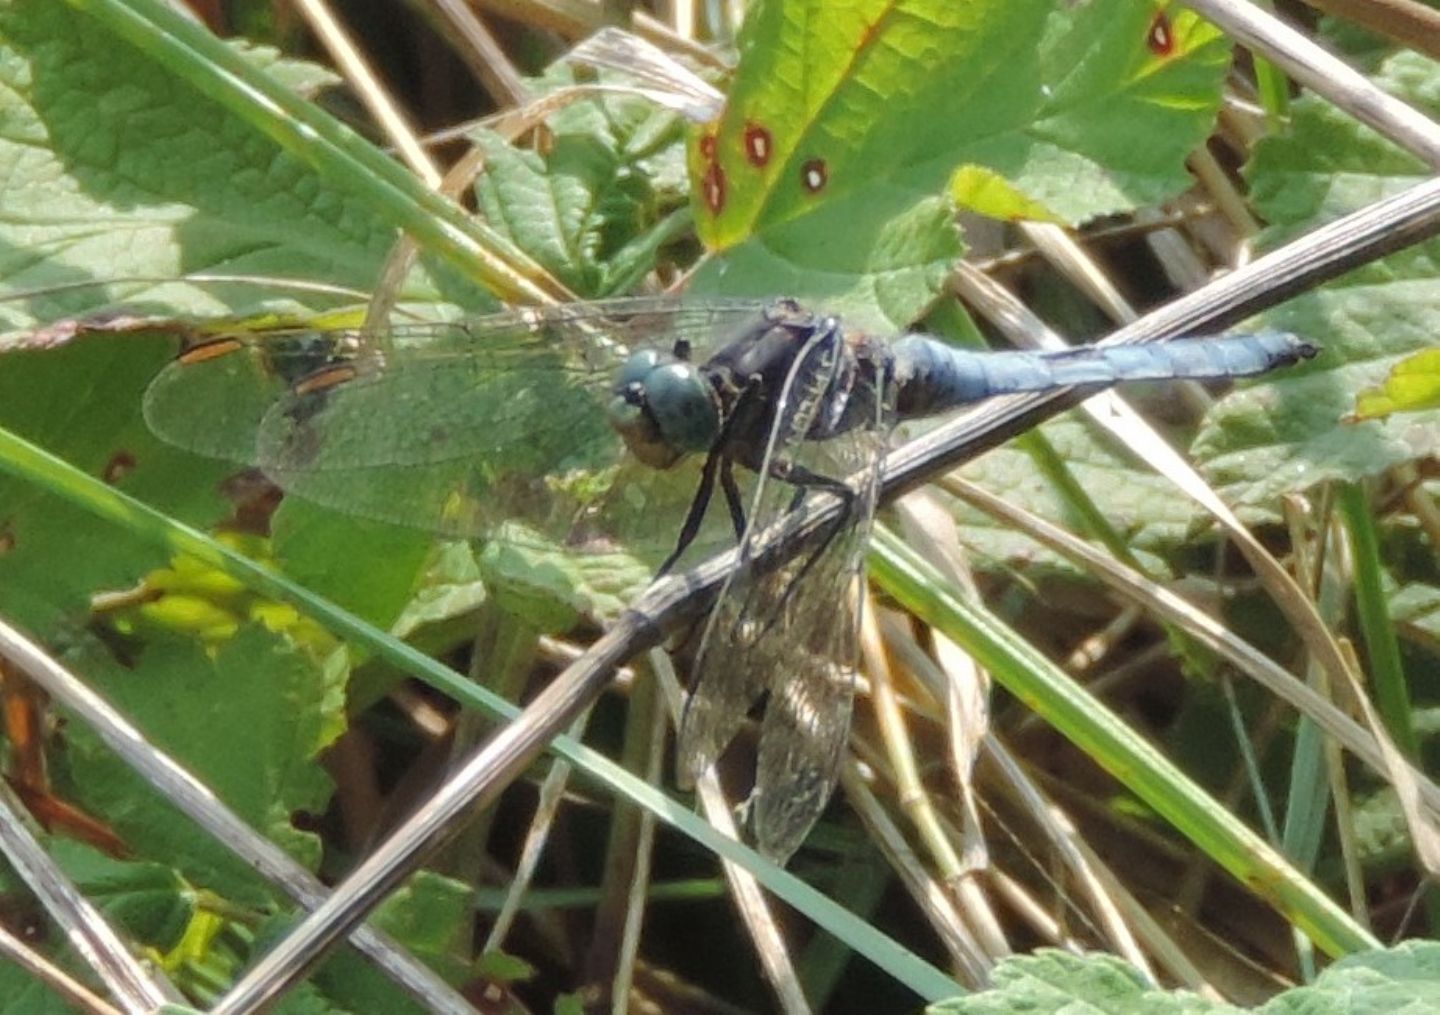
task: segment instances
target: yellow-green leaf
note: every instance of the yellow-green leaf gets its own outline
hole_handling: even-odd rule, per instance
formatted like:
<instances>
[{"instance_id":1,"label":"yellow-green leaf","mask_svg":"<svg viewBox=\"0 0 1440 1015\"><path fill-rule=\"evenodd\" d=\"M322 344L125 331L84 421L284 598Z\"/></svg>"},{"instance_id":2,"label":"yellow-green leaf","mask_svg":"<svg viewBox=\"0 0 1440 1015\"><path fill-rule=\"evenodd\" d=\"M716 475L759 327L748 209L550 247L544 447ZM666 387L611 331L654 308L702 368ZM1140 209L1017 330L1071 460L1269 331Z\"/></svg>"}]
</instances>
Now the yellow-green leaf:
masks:
<instances>
[{"instance_id":1,"label":"yellow-green leaf","mask_svg":"<svg viewBox=\"0 0 1440 1015\"><path fill-rule=\"evenodd\" d=\"M1398 361L1381 384L1361 391L1356 397L1355 410L1351 418L1355 420L1382 418L1394 413L1440 408L1440 349L1426 349Z\"/></svg>"}]
</instances>

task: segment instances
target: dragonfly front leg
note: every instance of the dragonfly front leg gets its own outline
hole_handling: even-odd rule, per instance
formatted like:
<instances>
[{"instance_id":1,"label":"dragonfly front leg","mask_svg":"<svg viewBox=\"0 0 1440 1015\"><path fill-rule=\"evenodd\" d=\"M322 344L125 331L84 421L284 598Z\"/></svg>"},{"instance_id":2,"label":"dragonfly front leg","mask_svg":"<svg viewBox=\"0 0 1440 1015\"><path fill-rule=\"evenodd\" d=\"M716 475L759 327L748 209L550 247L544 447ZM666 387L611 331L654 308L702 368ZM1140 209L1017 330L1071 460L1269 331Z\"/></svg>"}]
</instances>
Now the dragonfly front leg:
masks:
<instances>
[{"instance_id":1,"label":"dragonfly front leg","mask_svg":"<svg viewBox=\"0 0 1440 1015\"><path fill-rule=\"evenodd\" d=\"M741 492L733 473L733 461L726 457L720 468L720 479L737 541L743 539L746 526L746 517Z\"/></svg>"},{"instance_id":2,"label":"dragonfly front leg","mask_svg":"<svg viewBox=\"0 0 1440 1015\"><path fill-rule=\"evenodd\" d=\"M751 402L763 395L763 378L757 375L748 380L726 417L708 453L702 470L701 483L687 513L675 550L667 557L657 572L657 577L666 573L675 563L697 536L714 489L714 483L718 472L737 539L743 539L746 521L741 494L733 473L733 461L726 452L739 421L745 418ZM676 342L676 356L680 354L680 343Z\"/></svg>"},{"instance_id":3,"label":"dragonfly front leg","mask_svg":"<svg viewBox=\"0 0 1440 1015\"><path fill-rule=\"evenodd\" d=\"M680 531L675 548L660 565L656 573L656 578L666 574L697 536L713 493L716 474L723 464L728 465L717 445L707 455L702 471L699 485L689 507ZM725 476L732 485L734 480L726 471ZM727 501L730 495L727 485L726 490Z\"/></svg>"}]
</instances>

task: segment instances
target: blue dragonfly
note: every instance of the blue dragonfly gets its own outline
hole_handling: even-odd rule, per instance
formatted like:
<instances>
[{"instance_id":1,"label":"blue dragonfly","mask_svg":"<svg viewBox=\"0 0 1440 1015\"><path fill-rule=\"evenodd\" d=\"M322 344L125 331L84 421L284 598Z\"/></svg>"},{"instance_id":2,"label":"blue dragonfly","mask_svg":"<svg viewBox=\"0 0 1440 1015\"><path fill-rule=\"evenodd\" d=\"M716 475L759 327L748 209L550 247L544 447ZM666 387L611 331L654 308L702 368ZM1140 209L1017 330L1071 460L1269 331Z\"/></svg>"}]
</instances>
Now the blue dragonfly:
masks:
<instances>
[{"instance_id":1,"label":"blue dragonfly","mask_svg":"<svg viewBox=\"0 0 1440 1015\"><path fill-rule=\"evenodd\" d=\"M1315 356L1315 347L1294 335L1275 333L1184 339L1157 345L1077 348L1058 352L970 352L917 333L891 340L863 333L791 301L685 301L635 298L513 312L449 323L384 329L211 333L191 341L146 391L144 415L157 436L192 451L258 466L287 491L346 512L445 534L587 551L651 551L663 573L692 553L738 539L738 565L706 617L692 667L692 689L678 735L679 781L689 785L725 751L757 703L764 699L750 820L760 850L781 863L797 849L834 791L849 731L856 655L856 601L888 437L900 421L937 415L992 396L1068 386L1101 387L1123 381L1226 378L1257 374ZM760 563L760 540L813 490L841 498L840 520L792 560Z\"/></svg>"}]
</instances>

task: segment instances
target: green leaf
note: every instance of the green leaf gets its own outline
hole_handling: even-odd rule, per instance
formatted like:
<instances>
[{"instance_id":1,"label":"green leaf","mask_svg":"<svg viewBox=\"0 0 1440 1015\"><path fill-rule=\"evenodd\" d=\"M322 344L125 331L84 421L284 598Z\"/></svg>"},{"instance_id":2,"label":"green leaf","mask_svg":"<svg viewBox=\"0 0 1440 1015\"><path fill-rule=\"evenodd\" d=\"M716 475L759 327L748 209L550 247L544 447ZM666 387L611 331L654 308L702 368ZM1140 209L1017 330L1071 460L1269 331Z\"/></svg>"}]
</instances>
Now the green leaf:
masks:
<instances>
[{"instance_id":1,"label":"green leaf","mask_svg":"<svg viewBox=\"0 0 1440 1015\"><path fill-rule=\"evenodd\" d=\"M1209 478L1229 501L1243 505L1265 504L1283 493L1328 480L1359 480L1440 452L1440 415L1433 409L1385 419L1350 422L1356 391L1377 386L1403 359L1435 345L1440 329L1440 241L1430 241L1360 269L1326 286L1292 300L1265 315L1264 325L1301 334L1319 343L1323 354L1311 364L1276 375L1262 384L1241 387L1213 407L1193 449ZM1369 203L1404 190L1430 177L1429 168L1318 98L1304 97L1293 103L1291 133L1263 141L1248 171L1257 205L1271 223L1263 244L1267 249ZM1387 61L1376 83L1387 91L1433 112L1440 112L1440 64L1408 52Z\"/></svg>"},{"instance_id":2,"label":"green leaf","mask_svg":"<svg viewBox=\"0 0 1440 1015\"><path fill-rule=\"evenodd\" d=\"M673 237L674 223L665 217L679 207L678 195L662 196L652 178L666 152L677 161L683 136L673 114L656 115L647 103L631 98L574 102L548 119L549 140L542 153L513 146L492 132L478 131L474 139L485 155L487 169L475 185L479 204L490 224L581 297L601 297L625 292L654 267L659 245ZM645 147L634 146L643 137Z\"/></svg>"},{"instance_id":3,"label":"green leaf","mask_svg":"<svg viewBox=\"0 0 1440 1015\"><path fill-rule=\"evenodd\" d=\"M1440 408L1440 349L1426 349L1398 361L1380 385L1360 391L1356 396L1354 418L1358 420L1379 418L1399 412L1412 412Z\"/></svg>"},{"instance_id":4,"label":"green leaf","mask_svg":"<svg viewBox=\"0 0 1440 1015\"><path fill-rule=\"evenodd\" d=\"M139 417L140 395L151 376L170 355L169 343L128 336L88 339L54 350L4 354L0 364L0 425L30 439L118 489L165 508L181 520L208 525L228 511L219 494L220 481L233 468L177 451L153 438ZM73 627L89 616L91 596L99 591L129 588L146 572L166 563L153 548L115 537L115 527L7 477L0 477L0 503L6 505L0 523L5 549L0 555L0 609L13 621L44 637L60 626Z\"/></svg>"},{"instance_id":5,"label":"green leaf","mask_svg":"<svg viewBox=\"0 0 1440 1015\"><path fill-rule=\"evenodd\" d=\"M971 164L961 166L950 179L950 195L958 207L1001 220L1028 220L1059 223L1061 219L1042 203L1032 198L1010 183L997 173L984 167Z\"/></svg>"},{"instance_id":6,"label":"green leaf","mask_svg":"<svg viewBox=\"0 0 1440 1015\"><path fill-rule=\"evenodd\" d=\"M388 628L403 612L421 577L435 540L423 532L377 521L343 515L297 498L286 498L272 520L272 549L285 573L308 588L382 628Z\"/></svg>"},{"instance_id":7,"label":"green leaf","mask_svg":"<svg viewBox=\"0 0 1440 1015\"><path fill-rule=\"evenodd\" d=\"M153 281L204 272L316 280L368 291L396 235L393 227L251 126L175 77L170 70L64 4L0 4L0 83L5 89L5 129L0 134L0 173L6 181L6 212L0 224L0 286L12 292L83 283L96 284L0 303L0 332L119 302L161 311L217 315L336 302L250 286ZM308 87L324 79L322 72L275 60L267 51L254 51L250 58L290 83ZM434 299L434 288L415 277L412 291Z\"/></svg>"},{"instance_id":8,"label":"green leaf","mask_svg":"<svg viewBox=\"0 0 1440 1015\"><path fill-rule=\"evenodd\" d=\"M1162 554L1187 544L1200 513L1191 500L1174 496L1169 480L1136 464L1134 459L1117 450L1088 420L1070 413L1039 428L1105 517L1133 549L1142 554ZM961 474L1011 503L1066 528L1075 529L1078 521L1058 490L1042 473L1023 447L1007 443L963 467ZM1004 566L1074 573L1074 566L1014 529L970 507L956 507L962 538L984 558ZM1147 557L1146 565L1165 571L1159 561Z\"/></svg>"},{"instance_id":9,"label":"green leaf","mask_svg":"<svg viewBox=\"0 0 1440 1015\"><path fill-rule=\"evenodd\" d=\"M73 662L92 686L126 714L158 746L175 756L243 819L313 868L318 860L318 840L293 826L296 811L322 812L331 792L330 780L315 758L339 724L344 696L335 694L335 675L287 639L250 624L209 658L188 640L155 636L148 641L134 667L124 669L93 650ZM270 897L252 870L161 799L87 730L76 723L70 727L66 760L74 802L109 821L139 855L172 865L190 881L241 903L260 904Z\"/></svg>"},{"instance_id":10,"label":"green leaf","mask_svg":"<svg viewBox=\"0 0 1440 1015\"><path fill-rule=\"evenodd\" d=\"M478 561L486 587L499 607L522 618L542 632L557 634L568 632L582 617L603 622L618 617L629 601L648 584L654 569L626 553L574 555L559 547L545 548L539 539L487 544Z\"/></svg>"},{"instance_id":11,"label":"green leaf","mask_svg":"<svg viewBox=\"0 0 1440 1015\"><path fill-rule=\"evenodd\" d=\"M1394 865L1407 862L1413 851L1413 844L1399 800L1391 787L1385 787L1369 794L1361 796L1352 803L1352 818L1357 858L1368 871L1393 869Z\"/></svg>"},{"instance_id":12,"label":"green leaf","mask_svg":"<svg viewBox=\"0 0 1440 1015\"><path fill-rule=\"evenodd\" d=\"M1414 940L1390 949L1355 954L1341 959L1322 972L1313 984L1295 988L1270 1001L1258 1010L1264 1015L1313 1015L1317 1013L1371 1013L1391 1015L1422 1015L1440 1008L1440 946L1432 941Z\"/></svg>"},{"instance_id":13,"label":"green leaf","mask_svg":"<svg viewBox=\"0 0 1440 1015\"><path fill-rule=\"evenodd\" d=\"M1031 954L1014 956L1002 960L992 973L992 989L930 1006L926 1011L935 1015L998 1015L1020 1011L1029 1013L1064 1012L1068 1015L1140 1015L1176 1013L1236 1012L1233 1006L1211 1001L1186 991L1165 992L1150 986L1136 969L1115 956L1096 954L1080 956L1054 949L1041 949Z\"/></svg>"},{"instance_id":14,"label":"green leaf","mask_svg":"<svg viewBox=\"0 0 1440 1015\"><path fill-rule=\"evenodd\" d=\"M690 147L699 234L721 254L705 266L696 285L730 293L781 290L827 300L868 324L908 322L937 289L949 262L961 253L956 238L937 244L946 206L936 202L957 167L972 164L989 170L1071 223L1155 201L1187 186L1182 160L1207 134L1229 53L1217 32L1186 13L1175 12L1170 53L1159 56L1148 47L1153 7L1114 0L1059 7L1033 0L1007 4L922 0L897 4L872 0L843 7L777 0L752 6L741 40L742 57L724 115ZM930 213L910 244L899 243L889 224L904 217L916 224L927 201Z\"/></svg>"},{"instance_id":15,"label":"green leaf","mask_svg":"<svg viewBox=\"0 0 1440 1015\"><path fill-rule=\"evenodd\" d=\"M605 192L618 184L619 163L612 152L597 138L577 135L557 135L546 155L516 148L489 131L478 132L474 141L485 154L486 170L475 188L486 219L579 295L599 295L602 251L602 231L625 209L605 206L607 198L621 197Z\"/></svg>"},{"instance_id":16,"label":"green leaf","mask_svg":"<svg viewBox=\"0 0 1440 1015\"><path fill-rule=\"evenodd\" d=\"M427 625L442 623L474 612L484 603L486 592L471 544L460 541L446 541L436 547L417 589L391 630L396 637L409 638L419 629Z\"/></svg>"},{"instance_id":17,"label":"green leaf","mask_svg":"<svg viewBox=\"0 0 1440 1015\"><path fill-rule=\"evenodd\" d=\"M48 855L74 883L87 900L99 908L118 930L147 947L166 951L179 940L195 911L194 893L177 875L170 865L150 861L122 860L107 856L84 844L59 837L51 837L46 846ZM5 891L23 893L27 891L8 866L0 876Z\"/></svg>"},{"instance_id":18,"label":"green leaf","mask_svg":"<svg viewBox=\"0 0 1440 1015\"><path fill-rule=\"evenodd\" d=\"M1125 1015L1129 1013L1198 1013L1240 1012L1239 1007L1205 999L1187 991L1163 991L1147 985L1139 972L1119 959L1108 955L1079 956L1046 948L1033 954L1006 958L994 970L991 990L931 1005L926 1011L938 1015L986 1015L1012 1012ZM1440 945L1430 941L1412 941L1395 948L1345 956L1323 971L1313 984L1294 988L1253 1009L1258 1015L1353 1015L1366 1012L1420 1015L1440 1007Z\"/></svg>"}]
</instances>

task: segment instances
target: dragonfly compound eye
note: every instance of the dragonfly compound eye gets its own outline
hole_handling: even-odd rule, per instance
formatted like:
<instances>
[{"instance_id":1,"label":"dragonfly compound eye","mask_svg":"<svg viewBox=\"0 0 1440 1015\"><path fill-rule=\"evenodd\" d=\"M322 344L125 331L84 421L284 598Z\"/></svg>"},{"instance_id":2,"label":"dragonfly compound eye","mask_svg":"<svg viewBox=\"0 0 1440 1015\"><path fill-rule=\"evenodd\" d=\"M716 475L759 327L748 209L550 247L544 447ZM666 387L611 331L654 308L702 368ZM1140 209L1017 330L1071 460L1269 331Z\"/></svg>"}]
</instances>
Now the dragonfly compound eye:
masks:
<instances>
[{"instance_id":1,"label":"dragonfly compound eye","mask_svg":"<svg viewBox=\"0 0 1440 1015\"><path fill-rule=\"evenodd\" d=\"M642 387L647 384L651 373L663 364L670 361L658 349L648 348L634 351L626 360L616 378L614 389L617 395L637 385Z\"/></svg>"},{"instance_id":2,"label":"dragonfly compound eye","mask_svg":"<svg viewBox=\"0 0 1440 1015\"><path fill-rule=\"evenodd\" d=\"M708 450L719 429L718 413L710 388L697 368L652 349L636 351L628 358L616 378L607 412L609 422L635 456L652 467L667 468L689 452Z\"/></svg>"},{"instance_id":3,"label":"dragonfly compound eye","mask_svg":"<svg viewBox=\"0 0 1440 1015\"><path fill-rule=\"evenodd\" d=\"M719 431L719 412L711 389L699 370L693 365L643 353L635 353L625 364L615 385L607 411L608 420L635 456L652 467L667 468L689 452L708 451Z\"/></svg>"},{"instance_id":4,"label":"dragonfly compound eye","mask_svg":"<svg viewBox=\"0 0 1440 1015\"><path fill-rule=\"evenodd\" d=\"M719 414L713 391L699 370L689 363L673 362L654 368L645 380L645 402L665 442L683 452L707 452L718 436L720 425Z\"/></svg>"},{"instance_id":5,"label":"dragonfly compound eye","mask_svg":"<svg viewBox=\"0 0 1440 1015\"><path fill-rule=\"evenodd\" d=\"M641 385L635 383L616 393L607 407L607 418L611 426L620 436L627 447L640 461L653 468L662 469L670 467L683 456L683 452L673 447L665 441L656 422L646 409Z\"/></svg>"}]
</instances>

